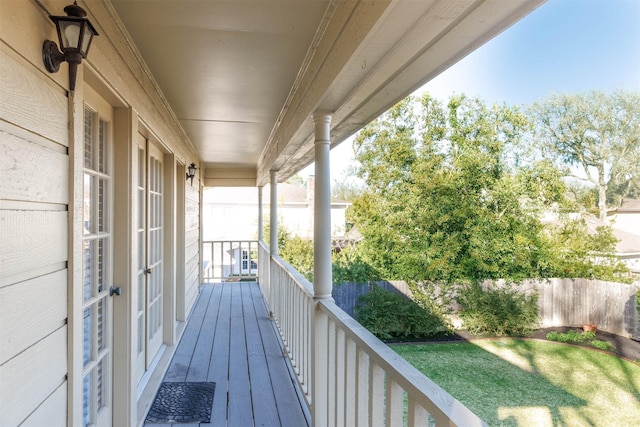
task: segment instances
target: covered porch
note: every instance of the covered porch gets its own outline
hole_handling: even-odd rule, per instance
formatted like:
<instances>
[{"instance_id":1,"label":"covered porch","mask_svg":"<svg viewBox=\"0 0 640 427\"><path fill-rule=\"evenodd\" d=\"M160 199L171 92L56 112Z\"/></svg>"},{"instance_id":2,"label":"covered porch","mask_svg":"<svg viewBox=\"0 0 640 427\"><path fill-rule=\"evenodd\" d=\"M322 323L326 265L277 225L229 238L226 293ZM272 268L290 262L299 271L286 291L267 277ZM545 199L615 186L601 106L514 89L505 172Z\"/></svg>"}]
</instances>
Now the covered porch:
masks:
<instances>
[{"instance_id":1,"label":"covered porch","mask_svg":"<svg viewBox=\"0 0 640 427\"><path fill-rule=\"evenodd\" d=\"M331 298L314 298L314 286L277 255L270 254L269 247L260 241L258 281L232 281L203 284L180 341L173 350L173 356L162 383L216 383L209 420L187 424L205 426L402 426L434 425L439 426L484 426L483 421L399 356L338 307ZM171 424L154 419L155 413L150 399L147 406L138 410L147 415L144 427L165 427Z\"/></svg>"},{"instance_id":2,"label":"covered porch","mask_svg":"<svg viewBox=\"0 0 640 427\"><path fill-rule=\"evenodd\" d=\"M225 374L229 389L216 388L214 399L229 396L226 408L214 400L214 417L224 411L228 425L245 425L231 417L260 413L272 417L256 424L294 417L280 412L289 400L270 378L273 400L252 399L251 389L272 374L272 349L266 339L275 327L313 426L356 425L425 425L430 418L438 425L478 425L482 422L335 306L331 297L330 150L406 96L542 4L545 0L435 0L183 1L77 0L98 33L80 64L63 64L53 73L50 60L43 60L44 47L61 34L50 17L61 17L70 0L4 0L0 2L0 161L0 380L0 425L140 426L167 371L170 378L224 383ZM238 314L234 290L226 301L226 284L219 288L220 303L196 308L195 302L205 300L202 222L203 187L257 187L261 207L263 187L271 186L270 242L277 242L277 186L311 163L316 165L314 203L315 280L312 285L278 256L277 244L267 247L258 227L257 283L245 301L244 286L239 286L242 311L254 304L255 322ZM218 336L201 322L201 335L191 330L201 317L229 327L224 366L217 366ZM249 352L260 339L266 352L260 367ZM243 321L247 338L239 339L233 331ZM245 378L231 379L237 362ZM261 301L274 326L267 328Z\"/></svg>"},{"instance_id":3,"label":"covered porch","mask_svg":"<svg viewBox=\"0 0 640 427\"><path fill-rule=\"evenodd\" d=\"M201 290L163 382L215 383L215 388L209 423L192 423L204 426L308 426L308 413L296 390L285 355L257 282L220 282L201 285ZM150 421L149 415L144 425L148 427L156 427L168 425L159 421ZM166 412L179 417L179 412Z\"/></svg>"}]
</instances>

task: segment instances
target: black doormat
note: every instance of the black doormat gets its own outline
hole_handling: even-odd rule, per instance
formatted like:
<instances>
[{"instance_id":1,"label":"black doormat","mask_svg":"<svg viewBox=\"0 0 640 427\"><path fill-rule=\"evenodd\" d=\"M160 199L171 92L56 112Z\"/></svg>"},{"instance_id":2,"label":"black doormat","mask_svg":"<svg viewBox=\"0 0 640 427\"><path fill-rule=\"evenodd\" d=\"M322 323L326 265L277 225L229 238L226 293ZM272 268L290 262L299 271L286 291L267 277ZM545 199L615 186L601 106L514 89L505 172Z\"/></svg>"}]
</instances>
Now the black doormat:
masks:
<instances>
[{"instance_id":1,"label":"black doormat","mask_svg":"<svg viewBox=\"0 0 640 427\"><path fill-rule=\"evenodd\" d=\"M153 423L193 423L198 422L209 423L211 418L211 412L215 387L215 382L163 382L160 387L152 406L146 418L146 422Z\"/></svg>"}]
</instances>

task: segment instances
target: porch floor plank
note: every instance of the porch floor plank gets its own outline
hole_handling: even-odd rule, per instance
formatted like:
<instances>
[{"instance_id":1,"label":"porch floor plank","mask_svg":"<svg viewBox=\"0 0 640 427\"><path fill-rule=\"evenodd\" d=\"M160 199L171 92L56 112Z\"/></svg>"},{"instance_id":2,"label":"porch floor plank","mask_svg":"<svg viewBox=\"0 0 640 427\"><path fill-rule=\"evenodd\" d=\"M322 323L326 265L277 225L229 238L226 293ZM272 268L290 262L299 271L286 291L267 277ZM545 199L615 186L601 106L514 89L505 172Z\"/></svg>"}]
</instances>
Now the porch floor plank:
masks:
<instances>
[{"instance_id":1,"label":"porch floor plank","mask_svg":"<svg viewBox=\"0 0 640 427\"><path fill-rule=\"evenodd\" d=\"M308 426L290 375L288 367L257 283L253 282L227 282L203 285L199 296L165 377L164 381L215 382L216 386L210 423L195 424L201 427L262 426ZM162 424L146 423L144 427L158 427Z\"/></svg>"},{"instance_id":2,"label":"porch floor plank","mask_svg":"<svg viewBox=\"0 0 640 427\"><path fill-rule=\"evenodd\" d=\"M228 421L229 425L234 426L250 425L249 419L253 414L247 410L251 407L251 387L247 387L249 380L246 334L242 297L242 286L236 287L233 283L232 302L231 325L230 330L234 332L230 334L229 353L234 356L229 358L228 411Z\"/></svg>"},{"instance_id":3,"label":"porch floor plank","mask_svg":"<svg viewBox=\"0 0 640 427\"><path fill-rule=\"evenodd\" d=\"M263 350L269 373L285 372L289 372L289 368L287 364L286 358L275 334L273 324L269 317L267 309L259 287L251 287L252 300L257 313L258 326L262 340ZM304 413L301 409L297 392L289 374L285 375L271 375L270 379L271 383L271 387L275 397L279 416L283 425L298 426L306 426L307 422Z\"/></svg>"},{"instance_id":4,"label":"porch floor plank","mask_svg":"<svg viewBox=\"0 0 640 427\"><path fill-rule=\"evenodd\" d=\"M279 421L276 400L273 389L270 374L260 330L258 324L258 318L259 314L253 302L250 287L243 289L243 309L245 313L245 325L247 348L249 367L249 374L251 382L251 398L253 403L256 425L276 425ZM252 313L252 315L247 315L247 313Z\"/></svg>"}]
</instances>

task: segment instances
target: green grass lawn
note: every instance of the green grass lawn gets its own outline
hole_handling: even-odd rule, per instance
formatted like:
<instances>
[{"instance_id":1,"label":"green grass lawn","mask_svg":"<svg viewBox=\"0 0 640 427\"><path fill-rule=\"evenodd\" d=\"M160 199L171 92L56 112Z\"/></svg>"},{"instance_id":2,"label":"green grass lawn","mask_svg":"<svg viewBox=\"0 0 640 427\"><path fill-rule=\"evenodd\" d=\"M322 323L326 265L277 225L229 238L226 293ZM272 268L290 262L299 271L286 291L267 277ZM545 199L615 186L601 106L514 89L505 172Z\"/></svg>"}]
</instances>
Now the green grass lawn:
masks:
<instances>
[{"instance_id":1,"label":"green grass lawn","mask_svg":"<svg viewBox=\"0 0 640 427\"><path fill-rule=\"evenodd\" d=\"M499 340L481 340L471 343L467 342L417 345L392 345L394 350L492 426L640 426L640 366L608 354L558 343L504 338Z\"/></svg>"}]
</instances>

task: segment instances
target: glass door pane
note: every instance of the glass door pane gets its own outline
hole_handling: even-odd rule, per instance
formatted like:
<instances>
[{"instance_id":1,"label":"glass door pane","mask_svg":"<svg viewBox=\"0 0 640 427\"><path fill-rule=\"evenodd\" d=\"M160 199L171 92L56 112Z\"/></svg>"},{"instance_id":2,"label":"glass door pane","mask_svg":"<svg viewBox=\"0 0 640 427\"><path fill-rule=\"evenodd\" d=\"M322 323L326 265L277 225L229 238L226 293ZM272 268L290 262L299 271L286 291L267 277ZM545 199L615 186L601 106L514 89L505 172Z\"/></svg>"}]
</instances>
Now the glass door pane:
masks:
<instances>
[{"instance_id":1,"label":"glass door pane","mask_svg":"<svg viewBox=\"0 0 640 427\"><path fill-rule=\"evenodd\" d=\"M110 139L110 123L102 118L96 110L86 105L84 112L83 226L83 286L82 290L83 302L83 425L109 425L111 421L110 403L111 373L110 345L111 341L111 312L109 290L111 286L112 266L111 254L112 240L110 223L111 219L111 202Z\"/></svg>"},{"instance_id":2,"label":"glass door pane","mask_svg":"<svg viewBox=\"0 0 640 427\"><path fill-rule=\"evenodd\" d=\"M137 363L138 381L142 378L157 354L163 342L163 226L164 222L163 199L164 180L163 161L163 153L148 141L144 136L140 135L138 146L138 173L137 198L138 216L137 239L138 263L137 278L138 299L137 315L138 335L137 343Z\"/></svg>"}]
</instances>

